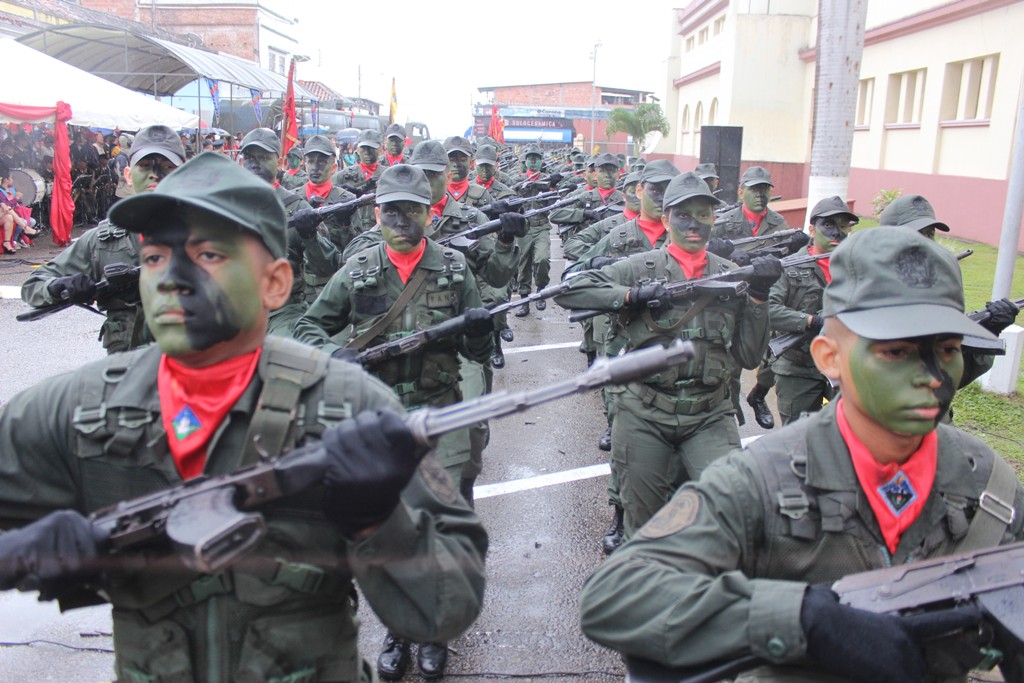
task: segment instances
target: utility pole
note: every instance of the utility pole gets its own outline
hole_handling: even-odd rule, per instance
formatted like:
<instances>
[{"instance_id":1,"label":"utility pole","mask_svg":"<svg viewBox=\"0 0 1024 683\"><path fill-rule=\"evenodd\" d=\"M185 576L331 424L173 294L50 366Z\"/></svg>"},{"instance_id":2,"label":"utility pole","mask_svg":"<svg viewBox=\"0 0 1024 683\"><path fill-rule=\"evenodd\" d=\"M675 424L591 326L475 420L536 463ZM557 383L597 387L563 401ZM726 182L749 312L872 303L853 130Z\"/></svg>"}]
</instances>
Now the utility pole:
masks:
<instances>
[{"instance_id":1,"label":"utility pole","mask_svg":"<svg viewBox=\"0 0 1024 683\"><path fill-rule=\"evenodd\" d=\"M593 51L591 56L593 61L592 89L591 106L591 128L590 153L592 154L594 149L596 130L596 75L597 53L598 48L602 46L600 39L594 46Z\"/></svg>"}]
</instances>

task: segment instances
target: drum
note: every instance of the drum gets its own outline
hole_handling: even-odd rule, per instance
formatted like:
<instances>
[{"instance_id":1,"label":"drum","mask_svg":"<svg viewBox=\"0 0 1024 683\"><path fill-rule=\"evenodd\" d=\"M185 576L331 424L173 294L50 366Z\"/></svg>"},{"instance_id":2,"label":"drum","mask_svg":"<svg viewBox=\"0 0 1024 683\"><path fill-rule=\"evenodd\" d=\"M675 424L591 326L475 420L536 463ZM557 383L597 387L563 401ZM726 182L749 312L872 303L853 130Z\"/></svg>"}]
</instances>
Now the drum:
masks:
<instances>
[{"instance_id":1,"label":"drum","mask_svg":"<svg viewBox=\"0 0 1024 683\"><path fill-rule=\"evenodd\" d=\"M11 169L10 172L15 189L22 194L21 203L26 206L31 206L42 200L46 192L46 183L40 174L32 169Z\"/></svg>"}]
</instances>

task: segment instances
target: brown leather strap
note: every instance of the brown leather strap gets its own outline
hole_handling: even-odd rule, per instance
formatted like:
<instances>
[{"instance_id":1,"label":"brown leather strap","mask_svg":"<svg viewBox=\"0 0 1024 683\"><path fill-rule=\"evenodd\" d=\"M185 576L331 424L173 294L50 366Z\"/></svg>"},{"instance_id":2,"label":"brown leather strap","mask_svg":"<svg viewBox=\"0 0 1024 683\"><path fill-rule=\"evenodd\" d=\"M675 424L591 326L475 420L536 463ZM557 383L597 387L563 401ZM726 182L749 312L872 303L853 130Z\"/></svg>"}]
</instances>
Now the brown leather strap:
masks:
<instances>
[{"instance_id":1,"label":"brown leather strap","mask_svg":"<svg viewBox=\"0 0 1024 683\"><path fill-rule=\"evenodd\" d=\"M677 331L710 304L713 299L716 298L716 294L708 294L699 298L686 312L680 320L668 327L664 327L657 324L654 320L649 309L645 309L642 315L642 319L650 332L668 332L673 333Z\"/></svg>"},{"instance_id":2,"label":"brown leather strap","mask_svg":"<svg viewBox=\"0 0 1024 683\"><path fill-rule=\"evenodd\" d=\"M418 292L426 280L428 272L425 268L417 269L401 294L389 310L369 328L349 342L346 346L347 349L361 350L384 331L390 323L396 319L406 306Z\"/></svg>"}]
</instances>

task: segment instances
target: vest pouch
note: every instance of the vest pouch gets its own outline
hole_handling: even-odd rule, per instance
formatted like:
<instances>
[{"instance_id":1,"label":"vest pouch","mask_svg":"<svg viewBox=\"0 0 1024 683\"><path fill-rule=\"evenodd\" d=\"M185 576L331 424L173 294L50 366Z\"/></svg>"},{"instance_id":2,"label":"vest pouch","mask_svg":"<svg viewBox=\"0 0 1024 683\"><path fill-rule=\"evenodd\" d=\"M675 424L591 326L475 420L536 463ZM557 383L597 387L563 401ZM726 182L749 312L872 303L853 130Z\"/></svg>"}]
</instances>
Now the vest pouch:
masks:
<instances>
[{"instance_id":1,"label":"vest pouch","mask_svg":"<svg viewBox=\"0 0 1024 683\"><path fill-rule=\"evenodd\" d=\"M119 683L194 683L197 679L193 674L189 653L190 649L188 639L182 627L170 620L162 620L150 625L138 615L128 611L115 608L112 612L115 649L115 669Z\"/></svg>"},{"instance_id":2,"label":"vest pouch","mask_svg":"<svg viewBox=\"0 0 1024 683\"><path fill-rule=\"evenodd\" d=\"M701 380L704 384L710 387L716 387L723 383L728 381L731 376L731 369L732 365L729 360L728 353L723 347L717 346L707 346L702 369Z\"/></svg>"},{"instance_id":3,"label":"vest pouch","mask_svg":"<svg viewBox=\"0 0 1024 683\"><path fill-rule=\"evenodd\" d=\"M332 603L309 609L280 613L255 619L250 622L243 638L238 668L233 679L236 683L314 683L321 680L336 681L359 681L362 662L358 656L356 627L346 599L344 603Z\"/></svg>"},{"instance_id":4,"label":"vest pouch","mask_svg":"<svg viewBox=\"0 0 1024 683\"><path fill-rule=\"evenodd\" d=\"M459 371L458 359L441 354L428 353L423 356L419 381L419 388L433 393L439 390L456 387L461 378Z\"/></svg>"}]
</instances>

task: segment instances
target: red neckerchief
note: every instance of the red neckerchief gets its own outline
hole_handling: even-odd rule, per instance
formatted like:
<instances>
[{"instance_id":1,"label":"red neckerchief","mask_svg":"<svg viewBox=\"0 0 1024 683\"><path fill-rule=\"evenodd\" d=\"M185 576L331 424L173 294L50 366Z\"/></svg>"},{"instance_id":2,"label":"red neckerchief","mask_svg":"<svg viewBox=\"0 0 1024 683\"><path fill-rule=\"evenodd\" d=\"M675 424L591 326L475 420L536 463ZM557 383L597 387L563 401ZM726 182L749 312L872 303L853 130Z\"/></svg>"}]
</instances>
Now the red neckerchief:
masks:
<instances>
[{"instance_id":1,"label":"red neckerchief","mask_svg":"<svg viewBox=\"0 0 1024 683\"><path fill-rule=\"evenodd\" d=\"M448 195L446 194L440 201L435 204L431 205L431 212L434 217L440 218L443 212L448 200Z\"/></svg>"},{"instance_id":2,"label":"red neckerchief","mask_svg":"<svg viewBox=\"0 0 1024 683\"><path fill-rule=\"evenodd\" d=\"M702 275L707 264L707 257L706 250L702 249L701 251L691 254L678 247L674 243L670 243L667 248L669 254L672 256L682 269L686 279L693 279Z\"/></svg>"},{"instance_id":3,"label":"red neckerchief","mask_svg":"<svg viewBox=\"0 0 1024 683\"><path fill-rule=\"evenodd\" d=\"M396 269L403 283L406 284L424 254L426 245L426 239L422 239L418 248L408 253L400 253L392 250L390 246L385 245L386 252L389 259Z\"/></svg>"},{"instance_id":4,"label":"red neckerchief","mask_svg":"<svg viewBox=\"0 0 1024 683\"><path fill-rule=\"evenodd\" d=\"M757 236L759 229L764 218L767 214L767 208L761 214L754 214L744 204L742 207L742 211L745 218L752 228L752 232L753 236Z\"/></svg>"},{"instance_id":5,"label":"red neckerchief","mask_svg":"<svg viewBox=\"0 0 1024 683\"><path fill-rule=\"evenodd\" d=\"M480 185L489 190L493 183L495 179L493 176L490 180L485 182L481 180L479 176L477 176L476 181L478 185Z\"/></svg>"},{"instance_id":6,"label":"red neckerchief","mask_svg":"<svg viewBox=\"0 0 1024 683\"><path fill-rule=\"evenodd\" d=\"M649 241L652 247L657 245L657 240L661 238L665 233L665 227L661 220L649 221L641 218L637 218L637 223Z\"/></svg>"},{"instance_id":7,"label":"red neckerchief","mask_svg":"<svg viewBox=\"0 0 1024 683\"><path fill-rule=\"evenodd\" d=\"M188 367L165 355L161 357L158 372L158 390L161 408L161 415L172 457L180 475L185 480L201 475L205 467L209 441L219 428L224 418L249 384L256 370L262 349L256 350L213 365L199 368Z\"/></svg>"},{"instance_id":8,"label":"red neckerchief","mask_svg":"<svg viewBox=\"0 0 1024 683\"><path fill-rule=\"evenodd\" d=\"M392 166L400 165L403 161L403 157L400 153L397 157L393 157L385 151L385 157L389 165Z\"/></svg>"},{"instance_id":9,"label":"red neckerchief","mask_svg":"<svg viewBox=\"0 0 1024 683\"><path fill-rule=\"evenodd\" d=\"M526 171L526 178L527 182L532 182L538 179L540 175L540 171L534 172Z\"/></svg>"},{"instance_id":10,"label":"red neckerchief","mask_svg":"<svg viewBox=\"0 0 1024 683\"><path fill-rule=\"evenodd\" d=\"M606 190L604 189L598 188L598 191L601 197L603 203L607 203L609 197L617 190L613 187Z\"/></svg>"},{"instance_id":11,"label":"red neckerchief","mask_svg":"<svg viewBox=\"0 0 1024 683\"><path fill-rule=\"evenodd\" d=\"M902 535L915 521L923 509L933 485L937 467L937 435L934 430L925 435L918 449L903 463L881 464L873 457L868 447L856 437L847 420L844 411L844 399L840 398L837 407L837 422L840 433L849 449L856 474L878 522L889 553L895 553Z\"/></svg>"},{"instance_id":12,"label":"red neckerchief","mask_svg":"<svg viewBox=\"0 0 1024 683\"><path fill-rule=\"evenodd\" d=\"M460 200L463 195L468 191L469 183L468 178L461 181L453 181L448 186L448 191L456 200Z\"/></svg>"},{"instance_id":13,"label":"red neckerchief","mask_svg":"<svg viewBox=\"0 0 1024 683\"><path fill-rule=\"evenodd\" d=\"M280 182L276 180L274 180L272 185L275 189L279 187L280 186Z\"/></svg>"},{"instance_id":14,"label":"red neckerchief","mask_svg":"<svg viewBox=\"0 0 1024 683\"><path fill-rule=\"evenodd\" d=\"M816 264L822 272L827 285L831 282L830 263L830 259L826 258L817 261ZM818 255L824 252L818 252L815 248L813 244L812 244L807 247L809 254L814 255Z\"/></svg>"},{"instance_id":15,"label":"red neckerchief","mask_svg":"<svg viewBox=\"0 0 1024 683\"><path fill-rule=\"evenodd\" d=\"M623 212L623 216L628 220L632 220L639 216L639 212L635 212L627 207Z\"/></svg>"},{"instance_id":16,"label":"red neckerchief","mask_svg":"<svg viewBox=\"0 0 1024 683\"><path fill-rule=\"evenodd\" d=\"M380 163L375 163L371 166L368 166L361 162L359 164L360 168L364 174L365 179L371 178L376 171Z\"/></svg>"},{"instance_id":17,"label":"red neckerchief","mask_svg":"<svg viewBox=\"0 0 1024 683\"><path fill-rule=\"evenodd\" d=\"M297 175L297 174L300 170L300 168L297 168L293 169L289 169L286 171L288 175L293 175L291 176Z\"/></svg>"},{"instance_id":18,"label":"red neckerchief","mask_svg":"<svg viewBox=\"0 0 1024 683\"><path fill-rule=\"evenodd\" d=\"M311 197L316 196L326 199L333 187L333 183L329 180L320 184L315 184L310 181L306 185L306 198L308 201Z\"/></svg>"}]
</instances>

